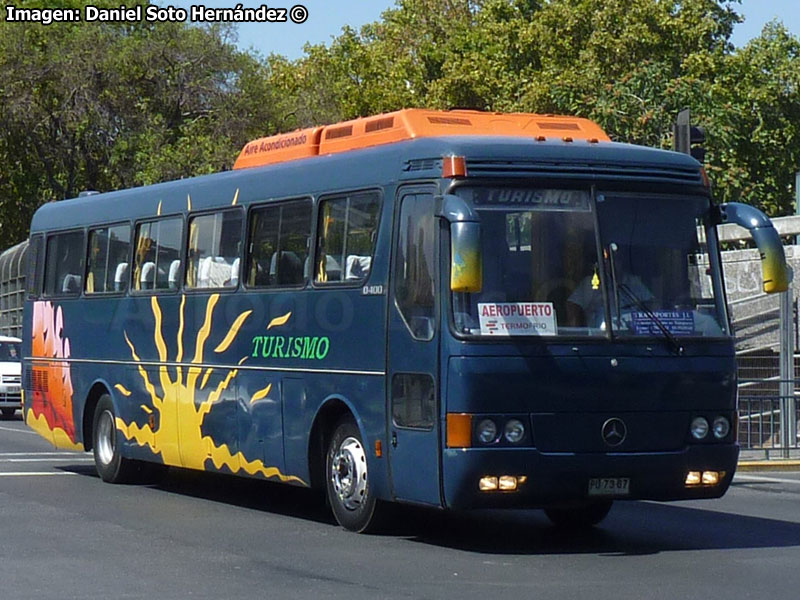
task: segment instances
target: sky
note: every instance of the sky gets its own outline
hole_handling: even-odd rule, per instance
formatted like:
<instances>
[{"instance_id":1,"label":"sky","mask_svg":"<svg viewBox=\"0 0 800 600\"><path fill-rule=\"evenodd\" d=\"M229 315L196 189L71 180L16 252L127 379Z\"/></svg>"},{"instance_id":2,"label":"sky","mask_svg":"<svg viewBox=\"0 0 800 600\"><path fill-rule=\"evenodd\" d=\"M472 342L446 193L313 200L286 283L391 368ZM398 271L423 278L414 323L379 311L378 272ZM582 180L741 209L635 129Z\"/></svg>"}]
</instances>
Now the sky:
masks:
<instances>
[{"instance_id":1,"label":"sky","mask_svg":"<svg viewBox=\"0 0 800 600\"><path fill-rule=\"evenodd\" d=\"M252 49L264 56L274 52L292 59L300 58L303 54L303 46L307 43L329 43L333 37L338 36L345 25L358 29L361 25L379 20L383 11L394 6L394 0L275 0L274 2L258 1L241 1L245 7L256 7L266 4L270 7L288 9L300 2L307 10L308 16L306 21L300 24L290 22L282 23L247 23L239 25L239 46L244 50ZM732 41L737 46L743 46L750 39L759 35L764 25L774 19L778 19L795 35L800 36L800 0L743 0L741 4L734 5L737 11L745 17L745 22L736 26ZM235 8L237 0L206 0L203 6L218 8ZM162 7L169 5L188 9L189 5L198 4L198 0L161 0Z\"/></svg>"}]
</instances>

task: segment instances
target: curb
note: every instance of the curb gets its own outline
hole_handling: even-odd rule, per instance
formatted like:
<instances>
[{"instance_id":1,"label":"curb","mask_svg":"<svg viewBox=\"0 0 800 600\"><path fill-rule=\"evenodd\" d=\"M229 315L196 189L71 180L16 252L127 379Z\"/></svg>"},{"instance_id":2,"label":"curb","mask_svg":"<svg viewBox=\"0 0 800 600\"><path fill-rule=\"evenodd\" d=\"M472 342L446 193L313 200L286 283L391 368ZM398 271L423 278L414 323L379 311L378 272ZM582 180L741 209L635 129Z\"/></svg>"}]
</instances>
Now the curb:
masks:
<instances>
[{"instance_id":1,"label":"curb","mask_svg":"<svg viewBox=\"0 0 800 600\"><path fill-rule=\"evenodd\" d=\"M776 459L774 460L748 461L742 461L738 463L737 472L777 471L800 471L800 460L784 460Z\"/></svg>"}]
</instances>

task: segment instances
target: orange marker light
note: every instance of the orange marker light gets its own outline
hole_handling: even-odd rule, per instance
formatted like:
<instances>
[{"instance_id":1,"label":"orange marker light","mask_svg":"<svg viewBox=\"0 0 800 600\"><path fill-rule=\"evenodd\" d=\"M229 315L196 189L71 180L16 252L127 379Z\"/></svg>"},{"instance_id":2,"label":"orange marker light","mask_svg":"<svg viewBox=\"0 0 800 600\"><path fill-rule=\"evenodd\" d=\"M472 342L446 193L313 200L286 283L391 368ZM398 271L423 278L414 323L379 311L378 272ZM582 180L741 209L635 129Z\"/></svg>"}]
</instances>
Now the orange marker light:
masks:
<instances>
[{"instance_id":1,"label":"orange marker light","mask_svg":"<svg viewBox=\"0 0 800 600\"><path fill-rule=\"evenodd\" d=\"M464 156L447 156L444 157L442 177L446 178L459 177L466 177L467 173L466 168L466 161Z\"/></svg>"},{"instance_id":2,"label":"orange marker light","mask_svg":"<svg viewBox=\"0 0 800 600\"><path fill-rule=\"evenodd\" d=\"M447 413L447 438L446 443L448 448L466 448L471 447L472 435L472 414Z\"/></svg>"},{"instance_id":3,"label":"orange marker light","mask_svg":"<svg viewBox=\"0 0 800 600\"><path fill-rule=\"evenodd\" d=\"M711 185L710 180L706 171L704 167L701 167L700 171L702 178L704 187L705 187L710 190Z\"/></svg>"},{"instance_id":4,"label":"orange marker light","mask_svg":"<svg viewBox=\"0 0 800 600\"><path fill-rule=\"evenodd\" d=\"M375 455L378 459L382 457L382 444L381 440L376 440L375 443Z\"/></svg>"}]
</instances>

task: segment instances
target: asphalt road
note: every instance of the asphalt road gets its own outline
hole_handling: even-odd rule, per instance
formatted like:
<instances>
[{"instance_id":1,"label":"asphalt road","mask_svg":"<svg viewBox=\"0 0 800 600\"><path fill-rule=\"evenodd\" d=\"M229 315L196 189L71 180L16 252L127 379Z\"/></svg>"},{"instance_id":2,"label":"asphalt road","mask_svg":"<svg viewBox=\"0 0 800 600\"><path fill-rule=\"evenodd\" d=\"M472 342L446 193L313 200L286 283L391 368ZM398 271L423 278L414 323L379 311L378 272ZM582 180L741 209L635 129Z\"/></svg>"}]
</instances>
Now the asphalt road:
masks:
<instances>
[{"instance_id":1,"label":"asphalt road","mask_svg":"<svg viewBox=\"0 0 800 600\"><path fill-rule=\"evenodd\" d=\"M320 495L304 490L246 480L173 470L162 484L111 486L97 479L90 456L56 451L17 420L0 422L0 598L48 600L111 598L175 599L336 598L377 600L382 598L647 599L727 598L797 599L800 592L800 473L739 473L729 494L721 500L672 504L638 502L618 503L600 527L585 533L565 533L552 527L540 511L485 512L456 515L416 509L401 510L391 533L373 536L355 535L335 526Z\"/></svg>"}]
</instances>

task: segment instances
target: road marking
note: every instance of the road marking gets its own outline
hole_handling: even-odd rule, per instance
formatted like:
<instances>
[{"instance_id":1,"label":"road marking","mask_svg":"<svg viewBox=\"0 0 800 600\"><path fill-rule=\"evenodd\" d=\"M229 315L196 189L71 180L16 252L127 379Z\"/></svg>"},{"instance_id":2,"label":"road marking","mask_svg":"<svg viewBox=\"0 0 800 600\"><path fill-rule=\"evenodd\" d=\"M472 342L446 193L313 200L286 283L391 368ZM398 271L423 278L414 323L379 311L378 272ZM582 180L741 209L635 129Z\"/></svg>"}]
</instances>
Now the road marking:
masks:
<instances>
[{"instance_id":1,"label":"road marking","mask_svg":"<svg viewBox=\"0 0 800 600\"><path fill-rule=\"evenodd\" d=\"M67 476L78 475L78 473L70 472L0 472L0 477L18 477L41 476Z\"/></svg>"},{"instance_id":2,"label":"road marking","mask_svg":"<svg viewBox=\"0 0 800 600\"><path fill-rule=\"evenodd\" d=\"M21 433L33 435L39 435L35 432L24 429L17 429L5 427L0 426L0 430L13 432L17 433Z\"/></svg>"},{"instance_id":3,"label":"road marking","mask_svg":"<svg viewBox=\"0 0 800 600\"><path fill-rule=\"evenodd\" d=\"M52 452L0 452L0 457L15 457L20 456L24 457L43 456L80 456L80 454L73 452L60 452L54 451Z\"/></svg>"},{"instance_id":4,"label":"road marking","mask_svg":"<svg viewBox=\"0 0 800 600\"><path fill-rule=\"evenodd\" d=\"M742 476L737 474L733 480L744 483L751 482L757 482L776 483L800 485L800 479L791 479L772 477L768 477L748 475Z\"/></svg>"}]
</instances>

